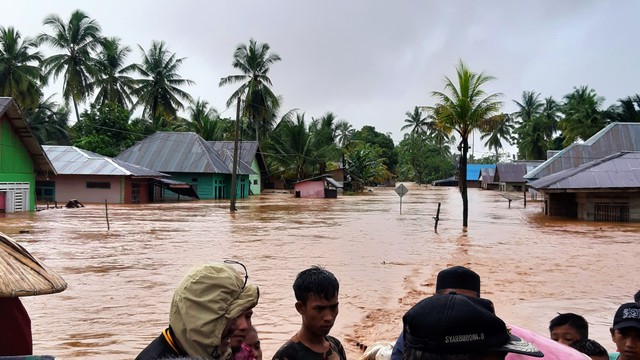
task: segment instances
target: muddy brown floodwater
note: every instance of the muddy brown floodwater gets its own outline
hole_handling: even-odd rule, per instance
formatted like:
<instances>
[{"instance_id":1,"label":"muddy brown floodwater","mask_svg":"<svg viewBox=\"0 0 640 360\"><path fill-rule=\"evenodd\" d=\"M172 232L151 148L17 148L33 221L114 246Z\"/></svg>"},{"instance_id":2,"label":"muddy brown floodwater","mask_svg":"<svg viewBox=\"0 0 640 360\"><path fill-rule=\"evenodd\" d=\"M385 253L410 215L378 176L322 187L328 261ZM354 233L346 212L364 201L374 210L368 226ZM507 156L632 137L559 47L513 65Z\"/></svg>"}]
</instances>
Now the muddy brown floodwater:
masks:
<instances>
[{"instance_id":1,"label":"muddy brown floodwater","mask_svg":"<svg viewBox=\"0 0 640 360\"><path fill-rule=\"evenodd\" d=\"M337 199L296 199L288 194L267 194L239 202L239 211L230 216L227 202L204 201L158 204L109 206L111 231L107 231L103 205L91 205L85 208L49 210L28 214L7 214L0 218L0 231L7 233L63 276L70 286L63 293L22 299L32 319L35 354L52 354L67 359L132 359L167 325L169 305L175 285L194 264L232 258L244 262L249 270L249 281L261 287L261 298L253 319L262 339L266 359L299 328L300 316L295 312L292 285L296 273L312 265L323 265L340 279L340 312L332 334L342 339L351 360L361 353L355 343L369 344L377 340L395 339L401 330L401 315L420 299L433 292L436 272L446 267L461 264L472 268L482 276L482 295L494 301L498 315L507 321L546 335L548 321L559 312L571 311L584 315L591 325L590 337L614 351L608 332L615 308L623 302L628 302L639 288L639 224L589 223L545 218L540 212L541 204L513 202L511 208L497 192L470 189L469 231L462 231L460 196L456 188L417 187L409 184L409 193L404 197L401 215L398 195L391 189L376 189L358 196L342 196ZM437 234L432 230L438 201L443 205Z\"/></svg>"}]
</instances>

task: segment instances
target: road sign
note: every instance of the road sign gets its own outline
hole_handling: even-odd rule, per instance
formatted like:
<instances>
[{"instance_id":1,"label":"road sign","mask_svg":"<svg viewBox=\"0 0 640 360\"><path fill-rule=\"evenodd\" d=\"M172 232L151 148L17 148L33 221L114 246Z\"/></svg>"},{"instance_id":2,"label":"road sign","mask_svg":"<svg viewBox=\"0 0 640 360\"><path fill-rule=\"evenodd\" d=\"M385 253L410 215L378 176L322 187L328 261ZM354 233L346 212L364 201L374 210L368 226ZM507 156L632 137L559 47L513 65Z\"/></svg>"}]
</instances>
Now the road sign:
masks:
<instances>
[{"instance_id":1,"label":"road sign","mask_svg":"<svg viewBox=\"0 0 640 360\"><path fill-rule=\"evenodd\" d=\"M408 189L404 184L399 184L395 189L395 191L401 198L410 191Z\"/></svg>"}]
</instances>

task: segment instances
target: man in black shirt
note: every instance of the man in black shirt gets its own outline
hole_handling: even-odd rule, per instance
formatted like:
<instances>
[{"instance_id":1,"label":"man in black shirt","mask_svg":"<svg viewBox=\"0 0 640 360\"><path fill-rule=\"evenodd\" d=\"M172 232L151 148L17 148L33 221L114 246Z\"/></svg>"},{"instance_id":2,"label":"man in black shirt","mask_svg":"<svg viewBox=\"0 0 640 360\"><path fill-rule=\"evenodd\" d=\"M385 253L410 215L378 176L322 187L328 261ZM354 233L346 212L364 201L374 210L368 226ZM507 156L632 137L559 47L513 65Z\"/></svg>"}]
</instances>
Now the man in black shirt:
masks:
<instances>
[{"instance_id":1,"label":"man in black shirt","mask_svg":"<svg viewBox=\"0 0 640 360\"><path fill-rule=\"evenodd\" d=\"M339 283L332 273L320 267L315 266L301 272L297 276L293 286L296 299L295 307L302 318L302 325L300 330L276 352L272 360L346 360L346 354L339 340L328 335L338 315L338 301Z\"/></svg>"}]
</instances>

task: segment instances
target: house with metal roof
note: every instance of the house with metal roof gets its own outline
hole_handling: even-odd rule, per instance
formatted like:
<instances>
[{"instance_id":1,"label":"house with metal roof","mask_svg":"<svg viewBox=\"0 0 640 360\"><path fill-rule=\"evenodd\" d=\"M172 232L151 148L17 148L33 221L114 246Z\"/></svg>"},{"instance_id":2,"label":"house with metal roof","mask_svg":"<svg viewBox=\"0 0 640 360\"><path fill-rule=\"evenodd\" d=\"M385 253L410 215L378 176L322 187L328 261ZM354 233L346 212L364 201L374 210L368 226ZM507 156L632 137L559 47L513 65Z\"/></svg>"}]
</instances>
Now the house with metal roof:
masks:
<instances>
[{"instance_id":1,"label":"house with metal roof","mask_svg":"<svg viewBox=\"0 0 640 360\"><path fill-rule=\"evenodd\" d=\"M249 190L249 195L259 195L264 187L264 185L269 176L264 157L260 149L258 141L239 141L238 155L239 159L239 163L243 163L244 166L248 166L252 169L254 173L249 175L249 181L250 185ZM217 150L230 168L233 164L234 141L209 141L210 144Z\"/></svg>"},{"instance_id":2,"label":"house with metal roof","mask_svg":"<svg viewBox=\"0 0 640 360\"><path fill-rule=\"evenodd\" d=\"M162 179L168 175L142 167L111 158L72 146L56 146L44 145L43 148L56 171L56 175L38 176L36 183L36 197L39 202L58 203L65 203L73 199L83 203L105 202L118 204L127 203L147 203L153 201L155 188L170 187L168 183ZM192 192L189 196L196 196Z\"/></svg>"},{"instance_id":3,"label":"house with metal roof","mask_svg":"<svg viewBox=\"0 0 640 360\"><path fill-rule=\"evenodd\" d=\"M607 221L640 221L640 152L621 152L546 176L528 184L544 194L544 211L546 215L568 217L584 220Z\"/></svg>"},{"instance_id":4,"label":"house with metal roof","mask_svg":"<svg viewBox=\"0 0 640 360\"><path fill-rule=\"evenodd\" d=\"M593 161L623 151L640 151L640 123L611 123L593 136L583 143L575 143L558 152L540 165L534 169L525 174L524 178L530 181L537 179Z\"/></svg>"},{"instance_id":5,"label":"house with metal roof","mask_svg":"<svg viewBox=\"0 0 640 360\"><path fill-rule=\"evenodd\" d=\"M494 189L492 190L498 189L498 184L494 180L496 168L482 168L480 171L480 175L479 179L480 183L482 189L488 190L489 189Z\"/></svg>"},{"instance_id":6,"label":"house with metal roof","mask_svg":"<svg viewBox=\"0 0 640 360\"><path fill-rule=\"evenodd\" d=\"M326 174L305 179L294 183L294 192L296 198L337 198L338 189L343 187L343 185L336 181L329 175Z\"/></svg>"},{"instance_id":7,"label":"house with metal roof","mask_svg":"<svg viewBox=\"0 0 640 360\"><path fill-rule=\"evenodd\" d=\"M493 164L467 164L467 173L466 178L468 187L480 187L481 185L480 181L481 175L481 169L495 169L497 165Z\"/></svg>"},{"instance_id":8,"label":"house with metal roof","mask_svg":"<svg viewBox=\"0 0 640 360\"><path fill-rule=\"evenodd\" d=\"M135 144L118 155L115 159L123 161L156 171L171 175L171 179L187 183L193 187L200 199L225 199L230 197L231 191L232 156L225 152L221 155L212 145L197 134L192 132L157 132ZM250 188L249 175L255 174L250 165L240 161L238 163L236 192L237 198L248 198ZM166 199L176 198L175 193L165 190L162 195Z\"/></svg>"},{"instance_id":9,"label":"house with metal roof","mask_svg":"<svg viewBox=\"0 0 640 360\"><path fill-rule=\"evenodd\" d=\"M55 171L37 139L32 132L26 120L14 100L8 97L0 97L0 213L8 213L35 210L35 190L36 174L54 175Z\"/></svg>"}]
</instances>

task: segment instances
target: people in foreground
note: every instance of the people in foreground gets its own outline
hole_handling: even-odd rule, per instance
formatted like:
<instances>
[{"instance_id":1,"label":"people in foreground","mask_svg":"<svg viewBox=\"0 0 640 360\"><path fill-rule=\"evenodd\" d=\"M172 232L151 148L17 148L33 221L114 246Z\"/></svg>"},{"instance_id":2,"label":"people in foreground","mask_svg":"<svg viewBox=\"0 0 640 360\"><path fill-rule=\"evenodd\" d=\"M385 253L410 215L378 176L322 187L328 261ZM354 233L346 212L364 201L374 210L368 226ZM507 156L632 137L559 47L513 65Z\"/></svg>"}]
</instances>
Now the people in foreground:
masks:
<instances>
[{"instance_id":1,"label":"people in foreground","mask_svg":"<svg viewBox=\"0 0 640 360\"><path fill-rule=\"evenodd\" d=\"M262 360L262 351L260 339L257 332L256 327L252 326L247 334L246 338L244 343L246 344L248 348L252 350L253 354L253 359L258 360Z\"/></svg>"},{"instance_id":2,"label":"people in foreground","mask_svg":"<svg viewBox=\"0 0 640 360\"><path fill-rule=\"evenodd\" d=\"M174 293L170 308L168 327L140 353L136 359L145 360L186 357L202 359L229 359L231 355L231 340L238 323L247 323L251 327L251 317L242 317L258 304L259 292L257 287L247 283L248 275L242 277L231 264L245 265L231 261L232 262L201 265L191 269L178 286Z\"/></svg>"},{"instance_id":3,"label":"people in foreground","mask_svg":"<svg viewBox=\"0 0 640 360\"><path fill-rule=\"evenodd\" d=\"M507 353L514 353L537 357L543 357L543 353L534 346L510 333L505 323L493 313L491 302L487 300L451 293L452 294L435 295L419 302L403 316L404 359L413 360L495 360L504 359Z\"/></svg>"},{"instance_id":4,"label":"people in foreground","mask_svg":"<svg viewBox=\"0 0 640 360\"><path fill-rule=\"evenodd\" d=\"M335 276L324 268L314 266L299 273L293 285L296 300L295 307L302 318L302 324L300 330L278 350L272 360L346 360L346 354L342 345L339 340L329 335L338 314L338 303L339 283Z\"/></svg>"},{"instance_id":5,"label":"people in foreground","mask_svg":"<svg viewBox=\"0 0 640 360\"><path fill-rule=\"evenodd\" d=\"M480 276L472 270L462 266L454 266L443 270L438 273L436 281L436 289L435 294L446 294L453 291L460 294L472 297L480 297ZM403 341L403 334L401 333L395 343L391 356L391 360L403 360L403 355L404 344Z\"/></svg>"},{"instance_id":6,"label":"people in foreground","mask_svg":"<svg viewBox=\"0 0 640 360\"><path fill-rule=\"evenodd\" d=\"M616 345L619 353L617 360L640 360L640 304L633 302L621 305L616 312L613 321L613 325L610 329L613 341Z\"/></svg>"},{"instance_id":7,"label":"people in foreground","mask_svg":"<svg viewBox=\"0 0 640 360\"><path fill-rule=\"evenodd\" d=\"M550 336L552 340L556 341L569 346L575 341L588 339L588 324L584 317L573 313L560 313L550 321L549 328Z\"/></svg>"},{"instance_id":8,"label":"people in foreground","mask_svg":"<svg viewBox=\"0 0 640 360\"><path fill-rule=\"evenodd\" d=\"M573 342L570 346L575 349L588 356L593 360L609 360L609 355L607 350L600 344L596 341L591 339L584 339Z\"/></svg>"}]
</instances>

